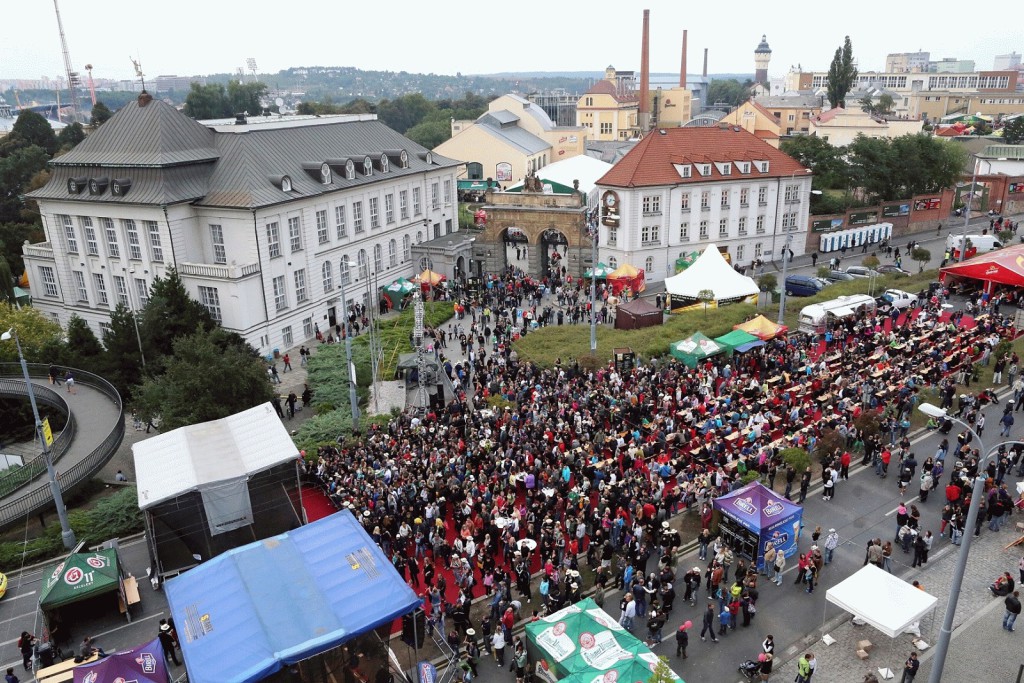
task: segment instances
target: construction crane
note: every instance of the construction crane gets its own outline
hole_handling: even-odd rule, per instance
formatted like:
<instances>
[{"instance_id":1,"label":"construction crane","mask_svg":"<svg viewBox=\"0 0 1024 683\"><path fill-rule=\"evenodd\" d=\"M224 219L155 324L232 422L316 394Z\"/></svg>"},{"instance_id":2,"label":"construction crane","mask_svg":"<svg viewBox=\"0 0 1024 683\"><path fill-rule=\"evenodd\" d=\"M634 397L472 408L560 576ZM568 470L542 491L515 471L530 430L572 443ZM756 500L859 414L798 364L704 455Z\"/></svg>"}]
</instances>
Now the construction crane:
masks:
<instances>
[{"instance_id":1,"label":"construction crane","mask_svg":"<svg viewBox=\"0 0 1024 683\"><path fill-rule=\"evenodd\" d=\"M79 73L72 70L72 64L62 23L58 2L58 0L54 0L54 4L59 31L65 69L68 81L68 86L71 98L71 103L73 115L73 121L77 122L79 119L79 103L78 99L77 86L80 85ZM60 118L59 109L58 111L58 119Z\"/></svg>"},{"instance_id":2,"label":"construction crane","mask_svg":"<svg viewBox=\"0 0 1024 683\"><path fill-rule=\"evenodd\" d=\"M89 85L91 101L91 105L95 106L97 102L96 94L92 72L93 68L93 64L86 64L85 68L88 74Z\"/></svg>"}]
</instances>

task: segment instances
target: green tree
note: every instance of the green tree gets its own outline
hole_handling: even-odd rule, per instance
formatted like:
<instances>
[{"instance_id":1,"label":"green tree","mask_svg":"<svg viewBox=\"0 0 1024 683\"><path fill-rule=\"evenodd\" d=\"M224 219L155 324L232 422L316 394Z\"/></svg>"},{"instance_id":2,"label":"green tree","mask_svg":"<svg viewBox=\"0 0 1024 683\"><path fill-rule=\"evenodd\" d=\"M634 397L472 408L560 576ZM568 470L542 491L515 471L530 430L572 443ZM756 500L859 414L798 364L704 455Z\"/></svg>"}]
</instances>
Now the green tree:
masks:
<instances>
[{"instance_id":1,"label":"green tree","mask_svg":"<svg viewBox=\"0 0 1024 683\"><path fill-rule=\"evenodd\" d=\"M779 147L782 151L813 171L813 188L822 190L831 189L844 189L848 187L851 179L850 166L844 158L845 148L832 146L821 137L804 135L784 140Z\"/></svg>"},{"instance_id":2,"label":"green tree","mask_svg":"<svg viewBox=\"0 0 1024 683\"><path fill-rule=\"evenodd\" d=\"M400 133L404 133L424 120L428 114L436 109L435 104L429 101L420 93L413 93L391 100L382 100L377 106L378 118L391 128Z\"/></svg>"},{"instance_id":3,"label":"green tree","mask_svg":"<svg viewBox=\"0 0 1024 683\"><path fill-rule=\"evenodd\" d=\"M0 302L4 302L12 305L15 303L14 278L10 265L6 259L0 259Z\"/></svg>"},{"instance_id":4,"label":"green tree","mask_svg":"<svg viewBox=\"0 0 1024 683\"><path fill-rule=\"evenodd\" d=\"M856 82L858 72L854 63L851 39L846 35L843 47L837 48L828 72L827 97L832 107L846 107L846 97Z\"/></svg>"},{"instance_id":5,"label":"green tree","mask_svg":"<svg viewBox=\"0 0 1024 683\"><path fill-rule=\"evenodd\" d=\"M876 113L882 115L891 115L895 106L895 102L892 96L889 93L885 93L880 96L876 109Z\"/></svg>"},{"instance_id":6,"label":"green tree","mask_svg":"<svg viewBox=\"0 0 1024 683\"><path fill-rule=\"evenodd\" d=\"M113 112L101 101L97 101L91 110L90 125L95 127L99 127L113 116Z\"/></svg>"},{"instance_id":7,"label":"green tree","mask_svg":"<svg viewBox=\"0 0 1024 683\"><path fill-rule=\"evenodd\" d=\"M60 326L47 317L37 309L26 306L19 309L7 303L0 303L0 333L12 328L17 331L22 350L28 362L46 362L41 350L55 339L60 340L63 336ZM16 345L12 342L0 342L0 362L13 362L18 360Z\"/></svg>"},{"instance_id":8,"label":"green tree","mask_svg":"<svg viewBox=\"0 0 1024 683\"><path fill-rule=\"evenodd\" d=\"M873 269L878 267L880 263L878 257L873 254L869 254L862 259L862 266Z\"/></svg>"},{"instance_id":9,"label":"green tree","mask_svg":"<svg viewBox=\"0 0 1024 683\"><path fill-rule=\"evenodd\" d=\"M109 328L104 331L103 337L104 353L99 364L102 375L112 383L125 398L130 397L134 389L142 380L142 357L140 353L134 315L123 303L119 303L111 314Z\"/></svg>"},{"instance_id":10,"label":"green tree","mask_svg":"<svg viewBox=\"0 0 1024 683\"><path fill-rule=\"evenodd\" d=\"M405 135L415 142L429 149L432 149L451 138L451 126L449 122L445 121L425 121L407 130Z\"/></svg>"},{"instance_id":11,"label":"green tree","mask_svg":"<svg viewBox=\"0 0 1024 683\"><path fill-rule=\"evenodd\" d=\"M923 272L925 266L931 259L931 253L928 249L921 247L915 247L911 253L911 259L919 263L919 272Z\"/></svg>"},{"instance_id":12,"label":"green tree","mask_svg":"<svg viewBox=\"0 0 1024 683\"><path fill-rule=\"evenodd\" d=\"M82 124L75 121L61 130L57 137L59 149L62 153L72 149L85 139L86 136Z\"/></svg>"},{"instance_id":13,"label":"green tree","mask_svg":"<svg viewBox=\"0 0 1024 683\"><path fill-rule=\"evenodd\" d=\"M658 657L658 661L651 675L647 680L647 683L676 683L679 679L671 669L666 656L663 655Z\"/></svg>"},{"instance_id":14,"label":"green tree","mask_svg":"<svg viewBox=\"0 0 1024 683\"><path fill-rule=\"evenodd\" d=\"M86 321L77 315L72 315L66 331L66 342L69 358L65 363L82 369L89 370L97 369L104 350L100 342Z\"/></svg>"},{"instance_id":15,"label":"green tree","mask_svg":"<svg viewBox=\"0 0 1024 683\"><path fill-rule=\"evenodd\" d=\"M194 119L212 119L229 117L233 115L232 107L223 85L218 83L203 85L193 81L185 101L184 112Z\"/></svg>"},{"instance_id":16,"label":"green tree","mask_svg":"<svg viewBox=\"0 0 1024 683\"><path fill-rule=\"evenodd\" d=\"M874 114L875 112L876 106L871 95L870 94L866 94L857 101L863 111L867 113Z\"/></svg>"},{"instance_id":17,"label":"green tree","mask_svg":"<svg viewBox=\"0 0 1024 683\"><path fill-rule=\"evenodd\" d=\"M709 289L702 289L697 293L697 297L703 304L704 308L705 318L707 317L707 310L709 303L715 300L715 294L713 290Z\"/></svg>"},{"instance_id":18,"label":"green tree","mask_svg":"<svg viewBox=\"0 0 1024 683\"><path fill-rule=\"evenodd\" d=\"M897 182L893 175L897 161L892 158L893 150L888 140L880 138L868 138L863 135L859 135L846 149L852 177L852 184L862 188L866 194L875 199L888 199L895 193L899 199L903 197L902 192L893 192Z\"/></svg>"},{"instance_id":19,"label":"green tree","mask_svg":"<svg viewBox=\"0 0 1024 683\"><path fill-rule=\"evenodd\" d=\"M747 100L750 95L749 87L735 79L714 79L711 83L708 88L707 102L709 107L720 103L724 103L734 107L738 106Z\"/></svg>"},{"instance_id":20,"label":"green tree","mask_svg":"<svg viewBox=\"0 0 1024 683\"><path fill-rule=\"evenodd\" d=\"M143 420L160 418L162 429L168 430L224 417L271 400L274 395L264 365L254 354L239 348L225 331L219 328L212 330L199 330L175 340L172 355L168 360L163 374L155 378L148 378L136 391L136 407Z\"/></svg>"},{"instance_id":21,"label":"green tree","mask_svg":"<svg viewBox=\"0 0 1024 683\"><path fill-rule=\"evenodd\" d=\"M50 124L43 116L30 110L22 110L11 130L10 134L14 139L26 141L30 145L36 145L44 149L48 155L53 155L58 147L57 139Z\"/></svg>"},{"instance_id":22,"label":"green tree","mask_svg":"<svg viewBox=\"0 0 1024 683\"><path fill-rule=\"evenodd\" d=\"M245 112L253 117L262 113L262 99L266 94L268 86L259 82L244 83L232 80L228 84L227 93L229 116Z\"/></svg>"},{"instance_id":23,"label":"green tree","mask_svg":"<svg viewBox=\"0 0 1024 683\"><path fill-rule=\"evenodd\" d=\"M0 255L12 274L17 276L24 272L24 264L22 254L22 245L27 239L30 243L44 240L44 233L38 225L11 222L9 223L0 223ZM2 203L0 203L0 209L2 209Z\"/></svg>"},{"instance_id":24,"label":"green tree","mask_svg":"<svg viewBox=\"0 0 1024 683\"><path fill-rule=\"evenodd\" d=\"M32 179L39 172L45 170L49 157L44 148L36 145L29 145L14 150L8 156L0 157L0 223L15 223L23 221L21 213L24 207L21 196ZM20 243L17 248L20 254Z\"/></svg>"},{"instance_id":25,"label":"green tree","mask_svg":"<svg viewBox=\"0 0 1024 683\"><path fill-rule=\"evenodd\" d=\"M1002 129L1003 138L1006 144L1018 144L1024 141L1024 116L1018 116L1005 123Z\"/></svg>"},{"instance_id":26,"label":"green tree","mask_svg":"<svg viewBox=\"0 0 1024 683\"><path fill-rule=\"evenodd\" d=\"M774 273L766 273L757 278L758 285L761 291L774 292L778 286L778 280Z\"/></svg>"},{"instance_id":27,"label":"green tree","mask_svg":"<svg viewBox=\"0 0 1024 683\"><path fill-rule=\"evenodd\" d=\"M154 365L159 366L162 362L160 357L172 354L174 341L177 337L195 333L197 329L209 331L216 327L216 323L206 308L189 295L178 273L172 267L165 277L156 277L150 288L149 301L140 314L140 331L147 354L147 361L152 355Z\"/></svg>"}]
</instances>

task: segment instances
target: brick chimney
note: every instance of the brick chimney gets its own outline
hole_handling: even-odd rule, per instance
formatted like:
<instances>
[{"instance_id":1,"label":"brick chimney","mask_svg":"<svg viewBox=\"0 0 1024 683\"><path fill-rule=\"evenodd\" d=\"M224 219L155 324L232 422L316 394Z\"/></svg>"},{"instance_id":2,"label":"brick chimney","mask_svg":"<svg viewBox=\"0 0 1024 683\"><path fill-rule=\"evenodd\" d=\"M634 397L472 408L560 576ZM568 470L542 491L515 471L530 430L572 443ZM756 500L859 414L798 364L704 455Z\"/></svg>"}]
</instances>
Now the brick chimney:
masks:
<instances>
[{"instance_id":1,"label":"brick chimney","mask_svg":"<svg viewBox=\"0 0 1024 683\"><path fill-rule=\"evenodd\" d=\"M687 84L687 30L684 28L682 38L681 63L679 84L681 88L686 88Z\"/></svg>"},{"instance_id":2,"label":"brick chimney","mask_svg":"<svg viewBox=\"0 0 1024 683\"><path fill-rule=\"evenodd\" d=\"M649 77L649 27L650 9L644 9L643 15L641 66L638 117L638 124L642 132L646 132L650 128Z\"/></svg>"},{"instance_id":3,"label":"brick chimney","mask_svg":"<svg viewBox=\"0 0 1024 683\"><path fill-rule=\"evenodd\" d=\"M703 68L702 75L705 80L708 74L708 48L704 48L704 53Z\"/></svg>"}]
</instances>

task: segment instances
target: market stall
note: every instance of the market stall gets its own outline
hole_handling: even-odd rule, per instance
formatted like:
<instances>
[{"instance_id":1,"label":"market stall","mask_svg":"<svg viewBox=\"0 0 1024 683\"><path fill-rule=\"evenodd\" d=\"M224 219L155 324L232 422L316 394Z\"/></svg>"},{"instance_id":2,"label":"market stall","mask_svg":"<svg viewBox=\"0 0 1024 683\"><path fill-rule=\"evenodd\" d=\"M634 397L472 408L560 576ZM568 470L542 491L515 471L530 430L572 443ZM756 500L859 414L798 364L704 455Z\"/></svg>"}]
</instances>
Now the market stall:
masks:
<instances>
[{"instance_id":1,"label":"market stall","mask_svg":"<svg viewBox=\"0 0 1024 683\"><path fill-rule=\"evenodd\" d=\"M690 337L670 345L670 352L672 356L680 360L690 368L695 368L698 362L708 357L724 352L725 348L701 333L697 332Z\"/></svg>"},{"instance_id":2,"label":"market stall","mask_svg":"<svg viewBox=\"0 0 1024 683\"><path fill-rule=\"evenodd\" d=\"M1018 287L1024 286L1024 244L992 251L940 269L940 280L947 284L950 277L977 280L982 281L985 292L991 293L995 285Z\"/></svg>"},{"instance_id":3,"label":"market stall","mask_svg":"<svg viewBox=\"0 0 1024 683\"><path fill-rule=\"evenodd\" d=\"M626 630L591 599L587 598L539 620L526 624L527 648L531 669L538 679L550 682L567 681L574 683L590 683L595 680L612 681L648 681L659 660L646 645ZM680 678L673 673L674 680L682 682Z\"/></svg>"},{"instance_id":4,"label":"market stall","mask_svg":"<svg viewBox=\"0 0 1024 683\"><path fill-rule=\"evenodd\" d=\"M628 290L633 296L642 292L646 289L646 276L644 270L635 267L628 263L622 265L607 275L607 281L614 294L618 295Z\"/></svg>"},{"instance_id":5,"label":"market stall","mask_svg":"<svg viewBox=\"0 0 1024 683\"><path fill-rule=\"evenodd\" d=\"M608 275L613 272L613 269L603 263L599 262L595 268L587 269L584 273L584 278L589 280L589 279L594 278L600 280L607 279Z\"/></svg>"},{"instance_id":6,"label":"market stall","mask_svg":"<svg viewBox=\"0 0 1024 683\"><path fill-rule=\"evenodd\" d=\"M662 310L643 299L638 298L625 304L618 305L615 314L615 329L639 329L663 324L664 315Z\"/></svg>"},{"instance_id":7,"label":"market stall","mask_svg":"<svg viewBox=\"0 0 1024 683\"><path fill-rule=\"evenodd\" d=\"M723 255L714 244L710 244L694 263L678 274L668 278L664 282L666 291L669 296L669 307L672 312L705 305L700 295L704 290L710 290L714 296L709 305L717 306L740 301L754 302L760 288L752 279L739 273L730 266Z\"/></svg>"},{"instance_id":8,"label":"market stall","mask_svg":"<svg viewBox=\"0 0 1024 683\"><path fill-rule=\"evenodd\" d=\"M416 285L404 278L400 278L383 288L382 297L387 300L390 309L398 308L403 309L406 298L416 290Z\"/></svg>"},{"instance_id":9,"label":"market stall","mask_svg":"<svg viewBox=\"0 0 1024 683\"><path fill-rule=\"evenodd\" d=\"M765 342L757 337L745 331L733 329L735 330L714 339L714 341L726 347L729 351L739 353L744 353L757 347L764 346Z\"/></svg>"},{"instance_id":10,"label":"market stall","mask_svg":"<svg viewBox=\"0 0 1024 683\"><path fill-rule=\"evenodd\" d=\"M735 325L733 329L747 332L765 341L772 339L778 336L785 335L788 331L787 326L778 324L759 314L754 318L741 324Z\"/></svg>"},{"instance_id":11,"label":"market stall","mask_svg":"<svg viewBox=\"0 0 1024 683\"><path fill-rule=\"evenodd\" d=\"M131 649L110 654L90 663L83 663L73 668L73 683L89 683L111 681L122 681L136 683L166 683L170 680L163 648L158 637L149 642Z\"/></svg>"},{"instance_id":12,"label":"market stall","mask_svg":"<svg viewBox=\"0 0 1024 683\"><path fill-rule=\"evenodd\" d=\"M770 542L777 552L782 552L788 557L797 553L802 514L802 507L787 500L755 480L740 489L714 499L713 508L721 514L720 531L725 541L737 554L747 557L760 569L763 565L763 556Z\"/></svg>"}]
</instances>

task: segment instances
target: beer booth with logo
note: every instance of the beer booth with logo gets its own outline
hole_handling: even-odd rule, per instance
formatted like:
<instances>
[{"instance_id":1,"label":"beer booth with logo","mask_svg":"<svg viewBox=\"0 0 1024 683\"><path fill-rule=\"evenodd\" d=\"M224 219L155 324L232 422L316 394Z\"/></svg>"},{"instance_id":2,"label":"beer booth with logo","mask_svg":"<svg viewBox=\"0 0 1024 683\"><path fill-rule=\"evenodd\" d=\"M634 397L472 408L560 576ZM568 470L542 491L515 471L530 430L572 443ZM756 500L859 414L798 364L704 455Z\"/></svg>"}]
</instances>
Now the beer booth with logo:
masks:
<instances>
[{"instance_id":1,"label":"beer booth with logo","mask_svg":"<svg viewBox=\"0 0 1024 683\"><path fill-rule=\"evenodd\" d=\"M779 551L783 552L787 558L797 553L802 514L802 507L787 500L781 495L755 481L741 488L715 499L712 507L720 513L719 526L723 540L736 554L749 558L759 569L763 567L764 554L770 542Z\"/></svg>"}]
</instances>

